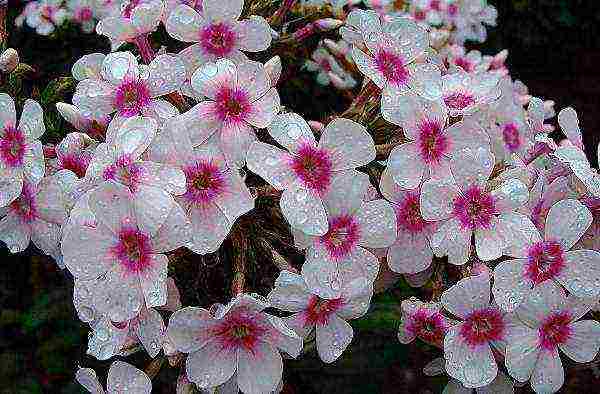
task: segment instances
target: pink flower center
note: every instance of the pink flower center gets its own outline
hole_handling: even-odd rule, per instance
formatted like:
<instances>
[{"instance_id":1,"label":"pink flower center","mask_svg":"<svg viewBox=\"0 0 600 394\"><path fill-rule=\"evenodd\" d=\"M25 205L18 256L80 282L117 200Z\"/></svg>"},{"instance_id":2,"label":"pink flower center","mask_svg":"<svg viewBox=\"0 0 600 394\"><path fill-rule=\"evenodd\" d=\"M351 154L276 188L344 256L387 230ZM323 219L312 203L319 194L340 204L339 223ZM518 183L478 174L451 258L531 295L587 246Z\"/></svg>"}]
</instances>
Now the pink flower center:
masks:
<instances>
[{"instance_id":1,"label":"pink flower center","mask_svg":"<svg viewBox=\"0 0 600 394\"><path fill-rule=\"evenodd\" d=\"M458 12L458 6L455 4L449 4L447 8L447 12L449 16L455 16Z\"/></svg>"},{"instance_id":2,"label":"pink flower center","mask_svg":"<svg viewBox=\"0 0 600 394\"><path fill-rule=\"evenodd\" d=\"M416 21L424 21L426 17L426 14L424 10L418 9L419 10L415 10L413 16Z\"/></svg>"},{"instance_id":3,"label":"pink flower center","mask_svg":"<svg viewBox=\"0 0 600 394\"><path fill-rule=\"evenodd\" d=\"M502 128L504 143L509 152L513 153L517 151L521 147L522 143L520 135L519 130L516 124L511 122L503 125Z\"/></svg>"},{"instance_id":4,"label":"pink flower center","mask_svg":"<svg viewBox=\"0 0 600 394\"><path fill-rule=\"evenodd\" d=\"M131 159L129 156L121 156L116 162L105 169L102 177L106 180L113 180L129 187L133 193L136 191L143 173L142 167Z\"/></svg>"},{"instance_id":5,"label":"pink flower center","mask_svg":"<svg viewBox=\"0 0 600 394\"><path fill-rule=\"evenodd\" d=\"M538 332L542 348L546 350L553 350L560 344L565 344L570 337L572 332L570 325L572 317L568 312L554 312L545 319L544 320L539 328Z\"/></svg>"},{"instance_id":6,"label":"pink flower center","mask_svg":"<svg viewBox=\"0 0 600 394\"><path fill-rule=\"evenodd\" d=\"M429 164L437 164L443 155L448 151L449 145L449 141L442 131L442 125L438 122L434 120L426 120L419 125L418 144L421 156L424 161Z\"/></svg>"},{"instance_id":7,"label":"pink flower center","mask_svg":"<svg viewBox=\"0 0 600 394\"><path fill-rule=\"evenodd\" d=\"M328 300L322 299L316 296L311 296L308 307L305 312L305 325L314 324L325 325L329 322L329 317L344 305L344 300L340 298Z\"/></svg>"},{"instance_id":8,"label":"pink flower center","mask_svg":"<svg viewBox=\"0 0 600 394\"><path fill-rule=\"evenodd\" d=\"M394 205L398 228L413 234L420 233L430 224L421 217L419 194L410 192L408 192L404 200Z\"/></svg>"},{"instance_id":9,"label":"pink flower center","mask_svg":"<svg viewBox=\"0 0 600 394\"><path fill-rule=\"evenodd\" d=\"M476 185L472 185L462 194L455 198L453 205L453 211L454 215L460 222L463 228L472 230L488 228L492 219L493 215L496 211L495 202L491 194L485 191Z\"/></svg>"},{"instance_id":10,"label":"pink flower center","mask_svg":"<svg viewBox=\"0 0 600 394\"><path fill-rule=\"evenodd\" d=\"M467 92L456 91L446 95L443 99L448 108L458 110L462 110L475 103L474 97L471 93Z\"/></svg>"},{"instance_id":11,"label":"pink flower center","mask_svg":"<svg viewBox=\"0 0 600 394\"><path fill-rule=\"evenodd\" d=\"M474 64L465 57L461 56L457 57L453 59L455 65L461 67L464 71L469 72L473 71L474 67Z\"/></svg>"},{"instance_id":12,"label":"pink flower center","mask_svg":"<svg viewBox=\"0 0 600 394\"><path fill-rule=\"evenodd\" d=\"M443 316L438 312L434 312L420 307L413 315L409 316L409 320L406 326L406 330L410 333L429 343L441 343L444 337L448 327L446 325Z\"/></svg>"},{"instance_id":13,"label":"pink flower center","mask_svg":"<svg viewBox=\"0 0 600 394\"><path fill-rule=\"evenodd\" d=\"M126 18L130 18L133 11L141 2L141 0L129 0L129 2L123 7L121 12L122 16Z\"/></svg>"},{"instance_id":14,"label":"pink flower center","mask_svg":"<svg viewBox=\"0 0 600 394\"><path fill-rule=\"evenodd\" d=\"M525 276L533 281L537 284L556 277L563 269L565 265L565 258L563 248L559 243L552 241L541 241L530 247L528 253L528 259L525 270Z\"/></svg>"},{"instance_id":15,"label":"pink flower center","mask_svg":"<svg viewBox=\"0 0 600 394\"><path fill-rule=\"evenodd\" d=\"M348 255L356 245L360 237L360 229L358 224L354 217L348 215L344 215L333 218L329 223L329 231L318 239L324 245L332 259L340 259Z\"/></svg>"},{"instance_id":16,"label":"pink flower center","mask_svg":"<svg viewBox=\"0 0 600 394\"><path fill-rule=\"evenodd\" d=\"M388 82L397 85L402 85L406 84L409 74L402 57L385 49L380 49L375 58L375 63L377 68Z\"/></svg>"},{"instance_id":17,"label":"pink flower center","mask_svg":"<svg viewBox=\"0 0 600 394\"><path fill-rule=\"evenodd\" d=\"M68 169L74 173L80 178L84 177L88 166L92 158L88 155L83 154L79 155L73 154L69 154L65 155L62 155L59 160L59 169Z\"/></svg>"},{"instance_id":18,"label":"pink flower center","mask_svg":"<svg viewBox=\"0 0 600 394\"><path fill-rule=\"evenodd\" d=\"M22 188L21 195L14 201L9 205L9 210L15 214L19 218L22 223L30 223L37 219L38 215L37 204L35 198L35 191L33 186L28 183L24 183Z\"/></svg>"},{"instance_id":19,"label":"pink flower center","mask_svg":"<svg viewBox=\"0 0 600 394\"><path fill-rule=\"evenodd\" d=\"M114 104L121 116L128 117L134 116L140 114L142 110L150 104L150 98L151 100L150 92L144 82L137 80L137 81L125 79L117 89L115 95Z\"/></svg>"},{"instance_id":20,"label":"pink flower center","mask_svg":"<svg viewBox=\"0 0 600 394\"><path fill-rule=\"evenodd\" d=\"M262 322L263 318L257 313L245 310L239 310L234 312L230 315L225 317L223 321L213 328L213 334L220 342L223 349L230 350L242 349L251 352L255 350L257 344L265 335L268 331L266 327Z\"/></svg>"},{"instance_id":21,"label":"pink flower center","mask_svg":"<svg viewBox=\"0 0 600 394\"><path fill-rule=\"evenodd\" d=\"M430 9L433 10L437 11L441 11L441 4L440 0L431 0L429 4Z\"/></svg>"},{"instance_id":22,"label":"pink flower center","mask_svg":"<svg viewBox=\"0 0 600 394\"><path fill-rule=\"evenodd\" d=\"M231 53L238 38L236 32L227 24L222 22L218 22L209 25L203 28L200 33L200 44L206 53L219 57L225 57Z\"/></svg>"},{"instance_id":23,"label":"pink flower center","mask_svg":"<svg viewBox=\"0 0 600 394\"><path fill-rule=\"evenodd\" d=\"M90 7L84 7L86 6L78 8L75 12L74 15L75 20L80 21L78 22L83 22L91 20L93 15Z\"/></svg>"},{"instance_id":24,"label":"pink flower center","mask_svg":"<svg viewBox=\"0 0 600 394\"><path fill-rule=\"evenodd\" d=\"M9 167L13 168L22 166L26 147L25 138L22 132L18 129L12 126L7 126L4 128L4 132L0 137L0 156L4 164Z\"/></svg>"},{"instance_id":25,"label":"pink flower center","mask_svg":"<svg viewBox=\"0 0 600 394\"><path fill-rule=\"evenodd\" d=\"M117 244L113 246L112 251L125 272L129 274L136 274L144 272L151 266L151 254L152 250L151 241L149 237L138 229L124 226L119 232Z\"/></svg>"},{"instance_id":26,"label":"pink flower center","mask_svg":"<svg viewBox=\"0 0 600 394\"><path fill-rule=\"evenodd\" d=\"M187 190L183 197L189 201L200 206L205 205L211 202L218 196L225 192L226 187L224 175L220 168L210 161L199 161L183 169L187 180Z\"/></svg>"},{"instance_id":27,"label":"pink flower center","mask_svg":"<svg viewBox=\"0 0 600 394\"><path fill-rule=\"evenodd\" d=\"M248 95L245 91L237 89L235 90L229 87L225 87L218 91L215 98L217 115L220 120L224 122L240 122L244 121L250 112L251 106Z\"/></svg>"},{"instance_id":28,"label":"pink flower center","mask_svg":"<svg viewBox=\"0 0 600 394\"><path fill-rule=\"evenodd\" d=\"M294 173L307 188L318 193L322 193L326 191L330 185L332 170L332 164L328 151L314 146L309 143L303 143L291 159L290 166Z\"/></svg>"},{"instance_id":29,"label":"pink flower center","mask_svg":"<svg viewBox=\"0 0 600 394\"><path fill-rule=\"evenodd\" d=\"M474 311L467 316L461 327L460 332L461 337L470 345L474 347L480 345L493 341L501 340L503 338L505 329L505 323L502 315L499 310L492 308L487 308Z\"/></svg>"}]
</instances>

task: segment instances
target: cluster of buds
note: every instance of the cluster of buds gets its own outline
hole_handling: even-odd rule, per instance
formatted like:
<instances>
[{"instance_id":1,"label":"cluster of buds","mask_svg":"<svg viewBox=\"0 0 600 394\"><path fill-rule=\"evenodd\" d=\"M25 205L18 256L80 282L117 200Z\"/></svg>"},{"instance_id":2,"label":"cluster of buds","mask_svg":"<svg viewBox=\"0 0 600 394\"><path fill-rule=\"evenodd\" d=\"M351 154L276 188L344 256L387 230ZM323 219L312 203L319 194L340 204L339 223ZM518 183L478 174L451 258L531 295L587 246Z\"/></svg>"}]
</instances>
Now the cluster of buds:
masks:
<instances>
[{"instance_id":1,"label":"cluster of buds","mask_svg":"<svg viewBox=\"0 0 600 394\"><path fill-rule=\"evenodd\" d=\"M72 75L77 84L71 103L57 103L57 110L73 128L57 145L41 145L45 129L42 107L26 99L18 121L14 99L0 93L0 238L12 253L22 252L32 243L74 277L73 302L79 319L90 327L88 354L103 361L142 350L156 361L162 352L179 372L176 393L195 385L199 390L252 394L280 392L284 359L301 357L313 340L320 360L328 364L340 359L355 336L349 321L367 317L373 294L403 277L421 297L402 300L398 337L403 344L418 338L441 349L443 359L427 366L427 374L448 373L450 391L477 389L512 394L514 384L528 382L537 393L559 392L565 380L560 352L578 364L594 361L600 347L600 323L588 317L600 298L600 175L584 154L582 131L574 108L560 110L557 119L562 138L551 139L553 103L530 95L523 83L513 80L505 64L507 51L489 58L463 48L464 39L485 39L483 24L493 24L496 11L481 0L416 1L401 7L370 3L375 10L354 9L339 19L316 19L289 36L291 41L308 42L307 37L337 31L342 39L322 38L309 59L301 60L322 85L331 84L348 94L361 77L363 86L344 114L330 113L317 120L304 119L302 108L282 107L280 76L301 46L271 45L274 37L285 44L285 32L274 32L264 15L246 15L244 0L165 1L161 0L101 1L97 33L111 40L113 52L87 54L73 63ZM201 257L223 253L231 259L231 302L182 306L180 293L190 290L170 276L182 255ZM279 272L270 291L255 295L246 285L247 250L255 242L266 243ZM115 360L108 371L107 392L150 393L158 362L147 372ZM162 24L171 39L190 44L178 53L157 53L148 38ZM75 377L90 393L104 392L93 370L80 368ZM258 200L267 201L275 230L263 228ZM285 9L300 12L309 5L284 2ZM252 60L259 51L273 56L265 63ZM282 11L269 21L278 27L287 13ZM436 42L431 26L449 33ZM126 43L133 44L139 56L119 49ZM290 247L277 251L275 238ZM301 264L287 262L291 253Z\"/></svg>"}]
</instances>

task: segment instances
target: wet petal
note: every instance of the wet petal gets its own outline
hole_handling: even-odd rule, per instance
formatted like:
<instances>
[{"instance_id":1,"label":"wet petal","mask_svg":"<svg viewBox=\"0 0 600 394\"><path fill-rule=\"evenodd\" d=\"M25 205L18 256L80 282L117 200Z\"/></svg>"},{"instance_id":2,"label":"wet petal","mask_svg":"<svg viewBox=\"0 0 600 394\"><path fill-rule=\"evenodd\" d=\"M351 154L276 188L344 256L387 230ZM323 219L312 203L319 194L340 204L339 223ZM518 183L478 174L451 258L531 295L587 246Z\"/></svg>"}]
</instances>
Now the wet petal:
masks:
<instances>
[{"instance_id":1,"label":"wet petal","mask_svg":"<svg viewBox=\"0 0 600 394\"><path fill-rule=\"evenodd\" d=\"M331 363L338 359L351 342L353 337L353 329L347 322L339 317L335 314L332 314L325 325L317 325L316 330L316 341L318 354L322 361L326 363Z\"/></svg>"},{"instance_id":2,"label":"wet petal","mask_svg":"<svg viewBox=\"0 0 600 394\"><path fill-rule=\"evenodd\" d=\"M378 199L364 203L356 213L356 220L360 227L361 236L359 242L360 245L369 248L384 248L390 246L396 239L397 228L396 225L396 216L390 203L382 199Z\"/></svg>"},{"instance_id":3,"label":"wet petal","mask_svg":"<svg viewBox=\"0 0 600 394\"><path fill-rule=\"evenodd\" d=\"M173 344L180 352L187 353L192 353L201 349L210 338L210 332L209 327L213 324L213 320L209 312L203 308L193 307L185 307L175 312L170 318L167 331L168 337Z\"/></svg>"},{"instance_id":4,"label":"wet petal","mask_svg":"<svg viewBox=\"0 0 600 394\"><path fill-rule=\"evenodd\" d=\"M453 218L440 225L431 238L431 246L436 256L448 256L448 261L450 264L461 265L465 264L470 256L472 231L464 229L458 220Z\"/></svg>"},{"instance_id":5,"label":"wet petal","mask_svg":"<svg viewBox=\"0 0 600 394\"><path fill-rule=\"evenodd\" d=\"M367 164L375 159L375 149L372 137L368 133L365 127L351 120L342 118L337 118L328 124L323 132L319 143L319 147L326 150L330 155L334 170L341 170L355 168Z\"/></svg>"},{"instance_id":6,"label":"wet petal","mask_svg":"<svg viewBox=\"0 0 600 394\"><path fill-rule=\"evenodd\" d=\"M271 345L265 342L259 342L252 353L243 350L238 352L238 361L237 378L239 387L242 392L249 394L257 394L274 391L281 379L283 367L282 359L278 351Z\"/></svg>"},{"instance_id":7,"label":"wet petal","mask_svg":"<svg viewBox=\"0 0 600 394\"><path fill-rule=\"evenodd\" d=\"M545 236L546 240L554 240L560 242L564 250L569 250L581 237L587 230L591 224L593 219L592 215L588 208L579 201L572 199L566 199L555 203L550 209L546 217Z\"/></svg>"},{"instance_id":8,"label":"wet petal","mask_svg":"<svg viewBox=\"0 0 600 394\"><path fill-rule=\"evenodd\" d=\"M269 25L263 17L253 15L246 19L241 21L235 26L235 30L238 34L240 38L239 44L242 51L257 52L265 50L270 46L272 38Z\"/></svg>"},{"instance_id":9,"label":"wet petal","mask_svg":"<svg viewBox=\"0 0 600 394\"><path fill-rule=\"evenodd\" d=\"M405 143L394 148L390 154L388 163L388 167L394 181L400 188L407 189L414 189L419 186L422 180L425 167L425 165L422 160L417 145L414 143Z\"/></svg>"},{"instance_id":10,"label":"wet petal","mask_svg":"<svg viewBox=\"0 0 600 394\"><path fill-rule=\"evenodd\" d=\"M328 229L327 214L322 198L299 184L296 183L284 191L280 200L280 205L282 213L291 226L309 235L324 235Z\"/></svg>"},{"instance_id":11,"label":"wet petal","mask_svg":"<svg viewBox=\"0 0 600 394\"><path fill-rule=\"evenodd\" d=\"M515 259L503 261L494 268L494 282L492 291L496 302L504 311L511 312L517 308L526 298L533 286L532 281L524 276L526 259Z\"/></svg>"},{"instance_id":12,"label":"wet petal","mask_svg":"<svg viewBox=\"0 0 600 394\"><path fill-rule=\"evenodd\" d=\"M116 394L125 391L134 394L149 394L152 389L152 384L148 376L142 371L125 362L115 361L111 366L108 373L107 384L107 390L109 394Z\"/></svg>"},{"instance_id":13,"label":"wet petal","mask_svg":"<svg viewBox=\"0 0 600 394\"><path fill-rule=\"evenodd\" d=\"M26 141L40 138L45 133L45 127L43 119L43 112L41 107L35 100L28 99L25 102L19 123L19 128L24 134Z\"/></svg>"},{"instance_id":14,"label":"wet petal","mask_svg":"<svg viewBox=\"0 0 600 394\"><path fill-rule=\"evenodd\" d=\"M490 303L490 278L486 273L475 276L468 277L462 279L443 293L441 297L441 302L444 307L454 315L458 317L464 318L473 311L488 307Z\"/></svg>"}]
</instances>

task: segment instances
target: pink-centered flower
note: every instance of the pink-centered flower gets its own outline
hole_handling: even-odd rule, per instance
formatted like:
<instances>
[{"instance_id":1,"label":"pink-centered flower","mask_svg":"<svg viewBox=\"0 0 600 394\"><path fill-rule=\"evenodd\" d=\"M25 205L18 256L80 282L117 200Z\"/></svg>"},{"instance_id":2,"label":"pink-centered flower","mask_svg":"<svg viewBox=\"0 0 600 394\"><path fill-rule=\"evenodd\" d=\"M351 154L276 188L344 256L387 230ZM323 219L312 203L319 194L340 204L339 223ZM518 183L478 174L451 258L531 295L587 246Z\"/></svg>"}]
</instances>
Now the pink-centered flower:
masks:
<instances>
[{"instance_id":1,"label":"pink-centered flower","mask_svg":"<svg viewBox=\"0 0 600 394\"><path fill-rule=\"evenodd\" d=\"M11 203L21 194L24 182L36 186L44 176L45 168L42 145L39 139L45 131L42 109L38 103L32 100L26 100L19 123L17 123L14 101L9 95L0 92L0 207L4 207Z\"/></svg>"},{"instance_id":2,"label":"pink-centered flower","mask_svg":"<svg viewBox=\"0 0 600 394\"><path fill-rule=\"evenodd\" d=\"M533 287L549 280L559 283L575 296L592 298L600 296L600 252L592 250L571 250L592 223L592 215L588 208L575 199L565 199L556 203L551 207L545 220L544 233L543 237L529 217L519 214L508 216L505 224L511 235L505 253L517 259L503 261L494 269L494 293L497 302L504 310L511 311L525 300Z\"/></svg>"},{"instance_id":3,"label":"pink-centered flower","mask_svg":"<svg viewBox=\"0 0 600 394\"><path fill-rule=\"evenodd\" d=\"M193 74L191 85L200 96L208 98L185 113L175 118L174 126L189 131L194 147L202 144L214 135L229 164L240 167L244 164L247 150L255 138L253 128L264 128L270 125L280 106L279 96L273 85L262 63L247 61L237 64L227 59L220 59L213 63L207 63Z\"/></svg>"},{"instance_id":4,"label":"pink-centered flower","mask_svg":"<svg viewBox=\"0 0 600 394\"><path fill-rule=\"evenodd\" d=\"M61 116L68 122L78 131L87 135L97 141L104 141L108 125L110 121L110 116L106 115L100 119L96 119L84 116L78 108L70 104L59 102L56 107Z\"/></svg>"},{"instance_id":5,"label":"pink-centered flower","mask_svg":"<svg viewBox=\"0 0 600 394\"><path fill-rule=\"evenodd\" d=\"M286 151L266 143L256 142L250 147L247 157L248 168L259 175L276 188L284 191L280 201L281 211L292 227L309 235L324 235L328 230L327 214L324 202L325 196L330 193L337 177L354 172L355 168L370 163L375 157L375 150L372 138L363 126L353 121L342 118L335 119L325 127L318 144L307 122L297 114L288 113L276 116L268 130L270 134Z\"/></svg>"},{"instance_id":6,"label":"pink-centered flower","mask_svg":"<svg viewBox=\"0 0 600 394\"><path fill-rule=\"evenodd\" d=\"M165 7L162 0L126 0L121 2L116 2L106 7L117 8L116 12L108 12L108 15L102 18L96 27L96 32L109 38L113 52L126 42L132 42L139 37L155 31L162 19Z\"/></svg>"},{"instance_id":7,"label":"pink-centered flower","mask_svg":"<svg viewBox=\"0 0 600 394\"><path fill-rule=\"evenodd\" d=\"M72 174L62 171L52 176L44 178L37 184L33 184L27 181L23 183L20 195L6 207L0 209L0 241L4 242L12 253L17 253L25 250L31 242L44 253L53 257L59 266L62 266L62 262L59 244L61 233L61 226L67 217L68 207L65 188L63 186Z\"/></svg>"},{"instance_id":8,"label":"pink-centered flower","mask_svg":"<svg viewBox=\"0 0 600 394\"><path fill-rule=\"evenodd\" d=\"M253 15L246 19L239 21L244 2L240 0L229 0L225 2L217 0L203 0L202 5L201 13L187 5L181 4L171 12L166 23L167 32L177 40L195 43L184 50L185 56L192 58L199 65L208 62L214 62L220 58L226 58L236 61L242 61L247 59L243 52L259 52L267 49L271 43L271 32L267 21L262 17Z\"/></svg>"},{"instance_id":9,"label":"pink-centered flower","mask_svg":"<svg viewBox=\"0 0 600 394\"><path fill-rule=\"evenodd\" d=\"M353 330L347 320L355 319L364 315L368 309L373 290L371 284L364 279L356 279L342 285L341 297L334 299L323 299L311 292L308 288L302 276L288 271L282 271L276 281L275 286L268 297L272 306L294 314L284 319L288 326L296 331L301 337L306 338L314 329L316 333L316 341L317 351L322 361L330 363L338 359L353 339Z\"/></svg>"},{"instance_id":10,"label":"pink-centered flower","mask_svg":"<svg viewBox=\"0 0 600 394\"><path fill-rule=\"evenodd\" d=\"M441 98L447 110L452 117L474 113L483 105L491 102L499 97L500 92L497 87L500 77L498 74L483 72L471 74L459 69L454 73L445 75L441 77ZM427 83L434 84L438 82L428 80Z\"/></svg>"},{"instance_id":11,"label":"pink-centered flower","mask_svg":"<svg viewBox=\"0 0 600 394\"><path fill-rule=\"evenodd\" d=\"M591 309L591 303L576 298L572 296L567 297L562 289L550 280L536 287L521 306L517 309L507 336L505 359L508 372L512 377L521 382L529 381L533 390L538 393L553 393L559 391L564 382L564 371L558 350L577 363L586 363L591 361L597 356L600 345L600 323L593 320L579 320Z\"/></svg>"},{"instance_id":12,"label":"pink-centered flower","mask_svg":"<svg viewBox=\"0 0 600 394\"><path fill-rule=\"evenodd\" d=\"M67 6L72 16L72 20L80 25L83 32L87 33L91 33L94 31L96 24L95 18L96 16L96 9L97 5L95 0L70 0L67 2Z\"/></svg>"},{"instance_id":13,"label":"pink-centered flower","mask_svg":"<svg viewBox=\"0 0 600 394\"><path fill-rule=\"evenodd\" d=\"M106 392L99 381L94 370L87 368L78 368L75 378L79 384L83 386L87 391L93 394L115 394L123 392L134 394L150 394L152 390L152 383L149 377L142 371L127 363L120 361L114 361L109 368L106 387Z\"/></svg>"},{"instance_id":14,"label":"pink-centered flower","mask_svg":"<svg viewBox=\"0 0 600 394\"><path fill-rule=\"evenodd\" d=\"M30 7L26 7L23 14L25 16L25 20L28 26L36 30L36 33L45 36L49 35L55 31L56 27L61 25L68 17L68 13L66 9L62 7L64 1L60 0L39 0L41 1L29 3Z\"/></svg>"},{"instance_id":15,"label":"pink-centered flower","mask_svg":"<svg viewBox=\"0 0 600 394\"><path fill-rule=\"evenodd\" d=\"M485 261L490 261L501 257L509 234L503 223L505 217L526 203L529 197L529 190L523 182L516 178L509 177L493 188L487 185L495 162L494 157L487 148L480 147L473 149L464 149L456 153L450 160L450 166L452 177L444 179L432 179L422 184L420 201L421 213L426 220L439 222L438 227L431 240L432 249L437 256L448 256L449 263L461 265L467 262L471 252L471 239L474 234L477 257Z\"/></svg>"},{"instance_id":16,"label":"pink-centered flower","mask_svg":"<svg viewBox=\"0 0 600 394\"><path fill-rule=\"evenodd\" d=\"M503 344L507 337L508 322L504 313L492 303L490 292L490 278L486 272L482 274L462 279L442 294L441 302L445 309L462 321L449 328L444 340L444 355L446 362L445 367L448 375L459 381L467 388L474 388L486 386L496 378L498 371L492 348L503 349Z\"/></svg>"},{"instance_id":17,"label":"pink-centered flower","mask_svg":"<svg viewBox=\"0 0 600 394\"><path fill-rule=\"evenodd\" d=\"M96 150L97 143L85 134L76 132L67 134L59 144L55 148L56 157L55 170L69 170L75 174L78 178L83 178L91 161L95 148Z\"/></svg>"},{"instance_id":18,"label":"pink-centered flower","mask_svg":"<svg viewBox=\"0 0 600 394\"><path fill-rule=\"evenodd\" d=\"M170 318L167 333L177 350L188 355L186 362L186 370L187 378L203 389L215 387L229 381L232 376L236 376L239 389L245 394L257 394L271 392L276 388L281 379L283 365L280 350L294 358L298 356L302 348L302 339L284 324L282 319L263 312L270 305L251 295L240 294L227 305L218 307L214 313L195 307L186 307L174 313Z\"/></svg>"},{"instance_id":19,"label":"pink-centered flower","mask_svg":"<svg viewBox=\"0 0 600 394\"><path fill-rule=\"evenodd\" d=\"M158 97L177 91L185 79L185 69L182 62L176 56L166 55L159 55L148 65L139 65L135 57L129 52L116 52L103 57L102 55L92 58L88 58L74 66L73 73L77 78L85 77L78 84L73 99L73 104L78 107L84 117L92 119L101 119L116 112L116 118L122 120L134 116L141 115L148 116L160 121L178 114L177 109L167 101ZM98 71L100 60L102 68Z\"/></svg>"},{"instance_id":20,"label":"pink-centered flower","mask_svg":"<svg viewBox=\"0 0 600 394\"><path fill-rule=\"evenodd\" d=\"M154 211L146 211L135 205L135 200L129 188L112 181L108 181L89 192L88 205L85 215L86 221L77 220L65 227L61 246L65 264L76 279L87 280L100 279L103 283L97 286L94 295L95 309L109 317L113 322L123 322L137 316L144 303L148 308L165 304L167 296L167 269L168 259L164 253L175 249L187 243L185 215L180 206L173 200L163 200L171 205L153 206ZM155 200L150 198L147 204L155 204Z\"/></svg>"},{"instance_id":21,"label":"pink-centered flower","mask_svg":"<svg viewBox=\"0 0 600 394\"><path fill-rule=\"evenodd\" d=\"M448 115L443 105L438 101L429 101L412 94L401 95L394 93L383 93L382 100L382 113L385 119L402 127L405 135L410 142L395 147L390 154L388 167L395 182L404 189L414 189L421 183L423 179L448 177L449 171L450 159L459 152L465 149L482 149L489 146L489 138L485 132L477 123L470 119L466 119L447 127Z\"/></svg>"},{"instance_id":22,"label":"pink-centered flower","mask_svg":"<svg viewBox=\"0 0 600 394\"><path fill-rule=\"evenodd\" d=\"M303 249L307 249L305 262L302 267L302 274L310 291L324 299L335 299L341 297L342 285L356 278L363 278L372 284L379 270L379 263L375 255L365 248L384 248L390 246L396 240L396 218L392 206L383 199L363 201L369 185L368 175L351 170L342 173L333 179L330 189L322 199L327 213L328 229L325 234L318 236L311 236L300 231L295 231L294 235L297 246Z\"/></svg>"},{"instance_id":23,"label":"pink-centered flower","mask_svg":"<svg viewBox=\"0 0 600 394\"><path fill-rule=\"evenodd\" d=\"M401 323L398 332L398 338L401 343L406 344L410 343L418 338L427 343L439 346L443 344L444 337L449 327L456 322L444 316L441 311L441 305L438 303L424 303L413 297L409 299L402 301L402 314Z\"/></svg>"},{"instance_id":24,"label":"pink-centered flower","mask_svg":"<svg viewBox=\"0 0 600 394\"><path fill-rule=\"evenodd\" d=\"M151 159L178 167L184 172L186 180L185 191L175 199L182 207L191 224L191 241L187 246L193 251L200 254L206 254L216 251L228 235L235 221L242 215L254 208L254 200L237 169L230 166L216 144L206 143L193 149L186 133L168 123L156 140L149 155Z\"/></svg>"},{"instance_id":25,"label":"pink-centered flower","mask_svg":"<svg viewBox=\"0 0 600 394\"><path fill-rule=\"evenodd\" d=\"M424 91L423 87L432 88L424 82L439 79L440 70L435 66L424 62L420 64L415 62L417 58L423 55L428 46L428 36L426 30L417 25L414 21L404 18L394 18L382 29L381 23L366 24L371 18L362 19L360 26L366 52L354 44L352 51L352 57L360 71L382 90L400 93L404 93L411 89L429 98L435 98L437 92L432 89Z\"/></svg>"},{"instance_id":26,"label":"pink-centered flower","mask_svg":"<svg viewBox=\"0 0 600 394\"><path fill-rule=\"evenodd\" d=\"M380 183L381 193L391 204L395 212L397 228L397 239L389 248L387 252L387 262L391 270L395 272L412 275L425 271L430 267L434 255L430 245L430 240L436 229L436 224L422 218L420 206L420 188L409 190L400 188L393 180L388 166L383 172Z\"/></svg>"}]
</instances>

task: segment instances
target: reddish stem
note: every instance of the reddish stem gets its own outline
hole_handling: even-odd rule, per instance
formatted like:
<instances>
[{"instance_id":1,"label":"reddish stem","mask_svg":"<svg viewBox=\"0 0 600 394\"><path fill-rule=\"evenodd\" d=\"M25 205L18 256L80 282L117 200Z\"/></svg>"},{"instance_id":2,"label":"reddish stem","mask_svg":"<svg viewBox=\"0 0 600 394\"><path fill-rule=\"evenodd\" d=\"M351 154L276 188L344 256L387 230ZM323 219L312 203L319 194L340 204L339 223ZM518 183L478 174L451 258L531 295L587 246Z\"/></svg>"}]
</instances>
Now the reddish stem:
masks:
<instances>
[{"instance_id":1,"label":"reddish stem","mask_svg":"<svg viewBox=\"0 0 600 394\"><path fill-rule=\"evenodd\" d=\"M135 37L134 43L144 62L148 64L154 59L155 55L154 51L149 41L147 33L136 38Z\"/></svg>"}]
</instances>

